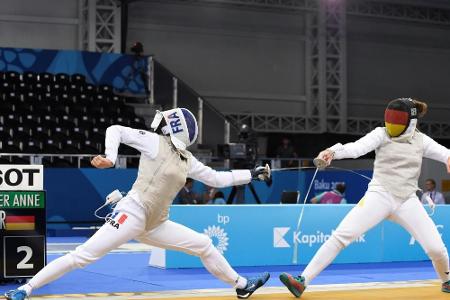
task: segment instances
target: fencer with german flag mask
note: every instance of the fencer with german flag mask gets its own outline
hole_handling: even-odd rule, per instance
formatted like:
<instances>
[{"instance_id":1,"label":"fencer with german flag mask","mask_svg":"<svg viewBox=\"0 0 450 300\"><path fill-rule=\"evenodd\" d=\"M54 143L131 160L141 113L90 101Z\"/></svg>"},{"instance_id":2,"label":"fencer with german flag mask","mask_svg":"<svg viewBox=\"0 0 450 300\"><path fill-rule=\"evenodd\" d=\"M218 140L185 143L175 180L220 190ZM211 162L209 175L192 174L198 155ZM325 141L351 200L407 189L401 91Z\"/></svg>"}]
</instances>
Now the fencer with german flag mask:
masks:
<instances>
[{"instance_id":1,"label":"fencer with german flag mask","mask_svg":"<svg viewBox=\"0 0 450 300\"><path fill-rule=\"evenodd\" d=\"M53 261L40 271L26 285L5 294L6 299L21 300L30 295L32 291L77 268L81 268L97 260L112 250L132 239L157 247L181 251L199 257L208 271L221 280L229 284L236 289L238 298L247 298L269 279L268 272L248 279L238 274L213 245L211 239L204 234L192 230L180 224L168 220L169 208L178 192L184 187L187 176L211 186L220 188L235 185L248 184L252 179L263 180L270 180L270 167L256 167L252 170L215 171L197 160L186 148L195 142L198 131L196 119L188 109L178 108L166 111L158 111L151 125L153 132L115 125L106 129L105 146L106 157L96 156L91 163L98 168L109 168L115 165L118 153L118 147L122 143L139 150L141 154L137 178L132 188L125 197L118 202L111 217L114 222L106 222L90 239L70 253Z\"/></svg>"},{"instance_id":2,"label":"fencer with german flag mask","mask_svg":"<svg viewBox=\"0 0 450 300\"><path fill-rule=\"evenodd\" d=\"M435 270L442 282L442 292L450 292L449 261L447 250L435 225L416 195L423 156L444 163L450 174L450 151L426 135L418 131L416 127L418 117L422 117L427 111L426 103L408 98L399 98L390 102L385 111L385 127L378 127L357 141L343 145L339 143L321 152L317 157L328 165L334 159L357 158L375 149L375 155L373 177L364 196L359 202L344 218L330 237L320 248L300 276L293 276L287 273L282 273L279 278L296 297L300 297L304 290L315 277L335 259L339 252L360 236L383 220L388 219L397 223L408 231L420 244L431 260Z\"/></svg>"}]
</instances>

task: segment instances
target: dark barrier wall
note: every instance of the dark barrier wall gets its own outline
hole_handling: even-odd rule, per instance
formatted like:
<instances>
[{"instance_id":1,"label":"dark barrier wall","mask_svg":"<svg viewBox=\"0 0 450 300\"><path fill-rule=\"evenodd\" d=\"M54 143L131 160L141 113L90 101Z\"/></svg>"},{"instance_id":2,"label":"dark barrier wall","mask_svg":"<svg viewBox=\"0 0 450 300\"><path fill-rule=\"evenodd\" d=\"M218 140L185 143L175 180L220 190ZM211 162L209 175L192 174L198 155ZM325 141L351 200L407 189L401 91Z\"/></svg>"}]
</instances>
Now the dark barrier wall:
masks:
<instances>
[{"instance_id":1,"label":"dark barrier wall","mask_svg":"<svg viewBox=\"0 0 450 300\"><path fill-rule=\"evenodd\" d=\"M48 221L87 222L94 222L99 220L93 214L96 209L104 203L106 197L112 190L117 189L121 191L128 191L131 187L137 175L137 169L110 169L106 170L88 169L44 169L44 187L47 192L47 217Z\"/></svg>"},{"instance_id":2,"label":"dark barrier wall","mask_svg":"<svg viewBox=\"0 0 450 300\"><path fill-rule=\"evenodd\" d=\"M110 85L118 90L141 94L145 94L145 89L142 74L147 74L147 57L139 57L131 55L126 55L110 53L101 53L82 51L31 49L7 48L0 48L0 72L14 71L21 73L29 71L39 73L49 72L53 74L62 73L71 75L77 73L86 76L87 82L95 85L104 84Z\"/></svg>"},{"instance_id":3,"label":"dark barrier wall","mask_svg":"<svg viewBox=\"0 0 450 300\"><path fill-rule=\"evenodd\" d=\"M51 222L94 222L99 221L93 214L96 209L104 203L105 196L115 189L126 192L130 189L137 175L137 169L109 169L105 170L91 169L55 169L44 169L44 186L47 193L47 219ZM269 187L263 182L253 182L254 186L260 198L263 203L279 203L282 191L292 191L299 190L301 194L300 200L303 201L312 178L313 170L301 171L303 172L289 171L273 172L273 184ZM346 197L348 203L356 203L363 196L369 181L359 175L344 171L319 171L313 183L311 192L308 200L316 194L329 190L338 182L345 182L347 186ZM246 188L246 202L254 205L255 201L248 188ZM206 188L203 184L195 183L195 192L200 193ZM371 177L371 171L360 171L364 175ZM227 197L231 189L222 189Z\"/></svg>"}]
</instances>

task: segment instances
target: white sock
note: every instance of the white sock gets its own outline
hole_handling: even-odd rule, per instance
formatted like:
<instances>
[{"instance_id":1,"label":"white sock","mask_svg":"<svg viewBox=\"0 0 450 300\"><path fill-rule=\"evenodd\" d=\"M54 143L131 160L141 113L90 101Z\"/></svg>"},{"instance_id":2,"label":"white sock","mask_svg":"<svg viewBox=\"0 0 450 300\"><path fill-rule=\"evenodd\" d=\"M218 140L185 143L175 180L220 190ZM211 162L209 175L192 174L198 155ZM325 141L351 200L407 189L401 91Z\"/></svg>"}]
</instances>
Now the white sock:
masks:
<instances>
[{"instance_id":1,"label":"white sock","mask_svg":"<svg viewBox=\"0 0 450 300\"><path fill-rule=\"evenodd\" d=\"M301 275L305 278L305 286L308 286L311 281L332 262L342 249L343 248L339 246L339 242L335 241L335 239L332 235L320 248L314 256Z\"/></svg>"},{"instance_id":2,"label":"white sock","mask_svg":"<svg viewBox=\"0 0 450 300\"><path fill-rule=\"evenodd\" d=\"M27 296L30 296L32 291L32 287L28 282L27 284L23 285L17 289L22 290L24 290L26 292Z\"/></svg>"},{"instance_id":3,"label":"white sock","mask_svg":"<svg viewBox=\"0 0 450 300\"><path fill-rule=\"evenodd\" d=\"M203 264L208 271L216 277L221 280L229 284L235 288L244 288L247 284L247 279L239 275L229 264L226 260L215 247L211 245L205 254L200 257Z\"/></svg>"},{"instance_id":4,"label":"white sock","mask_svg":"<svg viewBox=\"0 0 450 300\"><path fill-rule=\"evenodd\" d=\"M235 284L234 288L237 289L242 289L246 287L247 285L247 279L245 277L239 276L238 277L236 281L235 280Z\"/></svg>"}]
</instances>

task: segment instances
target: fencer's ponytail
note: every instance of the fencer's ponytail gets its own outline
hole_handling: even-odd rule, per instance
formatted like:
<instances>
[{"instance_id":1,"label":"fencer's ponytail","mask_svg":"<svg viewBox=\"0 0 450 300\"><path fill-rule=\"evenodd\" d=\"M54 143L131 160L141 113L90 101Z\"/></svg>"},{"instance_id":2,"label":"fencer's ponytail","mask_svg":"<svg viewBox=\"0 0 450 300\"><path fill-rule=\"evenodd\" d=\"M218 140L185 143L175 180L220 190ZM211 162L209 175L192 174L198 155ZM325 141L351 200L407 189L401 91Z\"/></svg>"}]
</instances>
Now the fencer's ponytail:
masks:
<instances>
[{"instance_id":1,"label":"fencer's ponytail","mask_svg":"<svg viewBox=\"0 0 450 300\"><path fill-rule=\"evenodd\" d=\"M421 118L426 114L428 109L428 105L424 102L416 99L413 99L413 101L418 111L418 117Z\"/></svg>"}]
</instances>

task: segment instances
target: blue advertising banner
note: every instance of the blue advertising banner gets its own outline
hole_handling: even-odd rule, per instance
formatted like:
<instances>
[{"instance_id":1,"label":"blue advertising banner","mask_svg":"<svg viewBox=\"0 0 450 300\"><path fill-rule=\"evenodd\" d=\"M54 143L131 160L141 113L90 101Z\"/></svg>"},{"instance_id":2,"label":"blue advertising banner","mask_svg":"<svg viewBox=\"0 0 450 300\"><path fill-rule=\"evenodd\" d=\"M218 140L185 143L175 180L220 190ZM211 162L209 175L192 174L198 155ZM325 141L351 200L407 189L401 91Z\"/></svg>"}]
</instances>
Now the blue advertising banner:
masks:
<instances>
[{"instance_id":1,"label":"blue advertising banner","mask_svg":"<svg viewBox=\"0 0 450 300\"><path fill-rule=\"evenodd\" d=\"M113 169L101 170L89 168L83 169L50 168L44 170L45 178L44 186L47 191L47 216L49 221L68 222L93 222L98 221L93 215L94 210L103 203L105 196L115 189L127 192L131 187L137 175L137 169ZM263 203L279 203L282 190L300 190L301 194L300 199L302 203L312 176L312 171L301 172L289 171L274 172L274 178L272 186L268 187L265 183L259 182L252 183ZM348 202L357 202L363 195L367 186L368 180L348 172L338 171L319 171L311 192L311 197L331 187L336 182L346 182L348 187L346 194ZM251 204L256 203L247 187L244 201ZM205 188L202 183L196 182L194 188L195 193L201 194ZM227 197L231 188L223 189ZM363 172L370 175L370 171ZM297 209L290 208L294 211Z\"/></svg>"},{"instance_id":2,"label":"blue advertising banner","mask_svg":"<svg viewBox=\"0 0 450 300\"><path fill-rule=\"evenodd\" d=\"M4 72L11 71L15 71L21 73L28 71L39 73L47 72L53 74L62 73L71 75L77 73L86 76L87 82L96 85L105 84L110 85L120 91L127 91L136 94L145 94L145 88L142 73L147 74L147 57L138 57L131 55L127 55L111 53L102 53L82 51L60 50L30 49L16 48L0 48L0 71Z\"/></svg>"},{"instance_id":3,"label":"blue advertising banner","mask_svg":"<svg viewBox=\"0 0 450 300\"><path fill-rule=\"evenodd\" d=\"M217 248L233 266L292 265L294 241L298 241L298 264L307 264L319 248L330 236L333 230L348 212L352 209L354 205L306 205L303 220L299 232L295 232L299 215L302 205L278 205L184 206L177 205L172 207L170 217L172 221L180 223L209 236ZM417 241L411 238L407 231L400 226L389 221L384 221L358 238L355 242L341 252L333 263L357 263L403 261L407 260L414 261L426 260L427 257ZM168 268L181 268L202 267L200 260L196 257L175 251L164 251L159 249L151 253L150 265ZM437 225L440 232L446 232L450 226L450 220L447 216L450 211L450 207L440 206L433 218ZM444 243L450 244L450 234L443 235Z\"/></svg>"},{"instance_id":4,"label":"blue advertising banner","mask_svg":"<svg viewBox=\"0 0 450 300\"><path fill-rule=\"evenodd\" d=\"M413 238L408 232L399 225L392 222L388 221L384 223L384 234L383 238L384 244L384 258L388 261L408 261L427 260L428 258L418 241ZM437 205L434 215L431 217L435 224L444 242L448 247L450 244L450 236L449 232L450 226L450 220L449 216L450 212L450 205Z\"/></svg>"}]
</instances>

